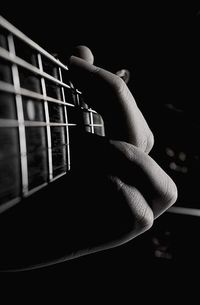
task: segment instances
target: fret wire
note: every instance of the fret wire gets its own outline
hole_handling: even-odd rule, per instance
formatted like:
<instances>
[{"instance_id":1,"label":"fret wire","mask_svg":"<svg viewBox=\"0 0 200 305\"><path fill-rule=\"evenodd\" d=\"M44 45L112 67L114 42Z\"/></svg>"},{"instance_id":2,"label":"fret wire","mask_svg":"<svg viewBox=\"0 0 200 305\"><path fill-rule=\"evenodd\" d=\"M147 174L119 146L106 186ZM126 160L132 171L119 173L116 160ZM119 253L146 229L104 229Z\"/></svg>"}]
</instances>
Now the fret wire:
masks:
<instances>
[{"instance_id":1,"label":"fret wire","mask_svg":"<svg viewBox=\"0 0 200 305\"><path fill-rule=\"evenodd\" d=\"M74 107L76 106L65 101L66 102L64 102L48 96L45 96L43 95L30 90L26 89L20 87L19 89L15 89L15 87L11 84L1 81L0 82L0 90L3 91L14 94L17 94L32 98L42 100L46 100L53 103L62 104L70 107Z\"/></svg>"},{"instance_id":2,"label":"fret wire","mask_svg":"<svg viewBox=\"0 0 200 305\"><path fill-rule=\"evenodd\" d=\"M60 81L54 77L47 73L30 64L21 58L16 56L17 55L9 54L11 53L1 47L0 48L1 56L2 58L11 62L14 64L18 64L17 65L30 71L53 82L63 86L69 89L70 89L70 86Z\"/></svg>"},{"instance_id":3,"label":"fret wire","mask_svg":"<svg viewBox=\"0 0 200 305\"><path fill-rule=\"evenodd\" d=\"M71 161L70 152L69 138L68 117L67 109L68 108L64 107L64 113L66 125L66 129L67 145L68 143L67 148L67 169L70 170L70 165ZM61 89L63 101L65 104L66 102L64 89L62 86ZM59 69L59 74L61 82L63 81L62 76L62 72L60 66Z\"/></svg>"},{"instance_id":4,"label":"fret wire","mask_svg":"<svg viewBox=\"0 0 200 305\"><path fill-rule=\"evenodd\" d=\"M71 84L71 85L74 90L75 94L76 106L79 106L80 108L80 104L79 95L76 88L74 87L72 83Z\"/></svg>"},{"instance_id":5,"label":"fret wire","mask_svg":"<svg viewBox=\"0 0 200 305\"><path fill-rule=\"evenodd\" d=\"M90 122L92 123L88 124L91 126L91 132L94 133L94 126L93 119L93 115L91 111L89 111L90 118Z\"/></svg>"},{"instance_id":6,"label":"fret wire","mask_svg":"<svg viewBox=\"0 0 200 305\"><path fill-rule=\"evenodd\" d=\"M40 185L36 187L35 187L27 192L25 195L25 197L29 197L31 195L35 193L41 189L47 186L48 184L49 183L44 183ZM49 180L50 183L53 182L59 178L60 178L66 174L67 173L62 173L57 176L52 178L50 182ZM0 213L1 211L1 205L0 207ZM19 199L20 201L20 198Z\"/></svg>"},{"instance_id":7,"label":"fret wire","mask_svg":"<svg viewBox=\"0 0 200 305\"><path fill-rule=\"evenodd\" d=\"M24 117L22 100L21 95L16 94L15 98L16 102L16 106L18 122L19 139L20 157L21 170L22 188L22 194L25 195L28 191L28 171L27 156L26 143L26 139L24 121ZM20 86L18 68L16 64L13 64L11 70L12 68L12 71L14 87L16 90L19 90ZM15 56L15 47L14 43L13 36L14 35L10 34L8 36L8 45L11 56Z\"/></svg>"},{"instance_id":8,"label":"fret wire","mask_svg":"<svg viewBox=\"0 0 200 305\"><path fill-rule=\"evenodd\" d=\"M53 177L52 182L60 178L66 174L67 173L62 173L57 176Z\"/></svg>"},{"instance_id":9,"label":"fret wire","mask_svg":"<svg viewBox=\"0 0 200 305\"><path fill-rule=\"evenodd\" d=\"M69 135L69 127L68 129L69 124L66 125L66 129L67 145L67 165L69 171L70 169L70 165L71 167L70 163L71 165L70 150ZM65 106L64 108L64 112L66 120L67 122L67 111Z\"/></svg>"},{"instance_id":10,"label":"fret wire","mask_svg":"<svg viewBox=\"0 0 200 305\"><path fill-rule=\"evenodd\" d=\"M97 115L97 113L94 109L90 108L88 108L88 112L89 111L93 113L96 113Z\"/></svg>"},{"instance_id":11,"label":"fret wire","mask_svg":"<svg viewBox=\"0 0 200 305\"><path fill-rule=\"evenodd\" d=\"M77 103L77 105L80 105L80 99L79 97L80 93L79 95L76 88L75 94ZM80 106L81 110L82 109L84 108Z\"/></svg>"},{"instance_id":12,"label":"fret wire","mask_svg":"<svg viewBox=\"0 0 200 305\"><path fill-rule=\"evenodd\" d=\"M47 125L46 124L47 139L48 157L48 161L49 177L49 181L51 181L53 177L53 169L52 152L51 135L50 127L49 123L50 123L49 115L48 104L47 100L44 100L44 104L45 118ZM42 92L44 97L46 97L46 87L44 78L42 76L41 80ZM37 54L39 67L42 72L43 70L43 68L41 56L40 54Z\"/></svg>"},{"instance_id":13,"label":"fret wire","mask_svg":"<svg viewBox=\"0 0 200 305\"><path fill-rule=\"evenodd\" d=\"M91 112L95 114L98 114L96 111L91 108L88 108L80 107L80 109L84 110L88 110L86 111Z\"/></svg>"},{"instance_id":14,"label":"fret wire","mask_svg":"<svg viewBox=\"0 0 200 305\"><path fill-rule=\"evenodd\" d=\"M19 137L20 163L21 169L22 191L21 189L22 195L26 197L44 187L49 183L57 179L66 174L66 171L70 169L70 150L69 127L78 125L72 123L68 124L69 107L77 107L81 110L86 109L80 105L79 97L82 95L82 92L75 88L71 82L64 83L62 77L63 70L68 70L68 67L55 58L27 37L21 32L0 16L0 22L1 26L7 29L8 33L7 37L8 41L8 50L0 47L0 57L7 62L11 69L14 85L1 81L0 82L0 90L14 95L16 105L17 119L0 119L0 128L6 127L18 127ZM45 171L49 176L48 182L46 182L29 190L28 171L27 149L26 140L26 132L25 128L31 127L36 128L44 125L47 133L48 161L48 167ZM63 126L66 130L66 142L67 161L63 167L63 172L53 178L53 168L51 136L51 126ZM24 119L23 104L23 96L34 99L39 100L44 103L44 107L46 122L38 121L29 121ZM35 74L41 80L42 94L20 87L20 81L19 74L21 68L30 71L31 75ZM15 37L17 37L32 48L37 54L39 68L31 64L21 57L16 55L15 48ZM64 106L65 123L50 122L48 102L52 103L56 103ZM62 96L62 100L53 97L47 96L45 79L47 79L53 85L61 89ZM58 70L60 75L58 79L49 74L43 70L43 58L45 61L45 58L49 59ZM94 124L93 112L99 114L93 109L90 108L86 110L89 112L90 123L84 126L90 126L93 134L96 126L104 128L104 124ZM75 95L76 102L73 105L65 101L65 87ZM0 206L0 212L18 202L23 198L17 197L1 205Z\"/></svg>"},{"instance_id":15,"label":"fret wire","mask_svg":"<svg viewBox=\"0 0 200 305\"><path fill-rule=\"evenodd\" d=\"M10 32L17 37L23 41L27 44L32 48L39 52L39 53L43 55L52 61L52 62L66 70L68 70L68 67L60 62L59 60L54 57L46 51L36 43L29 38L23 33L14 26L1 16L0 17L0 22L1 26L8 30Z\"/></svg>"},{"instance_id":16,"label":"fret wire","mask_svg":"<svg viewBox=\"0 0 200 305\"><path fill-rule=\"evenodd\" d=\"M27 197L38 191L46 186L47 186L48 183L44 183L40 185L33 188L26 193L25 197Z\"/></svg>"}]
</instances>

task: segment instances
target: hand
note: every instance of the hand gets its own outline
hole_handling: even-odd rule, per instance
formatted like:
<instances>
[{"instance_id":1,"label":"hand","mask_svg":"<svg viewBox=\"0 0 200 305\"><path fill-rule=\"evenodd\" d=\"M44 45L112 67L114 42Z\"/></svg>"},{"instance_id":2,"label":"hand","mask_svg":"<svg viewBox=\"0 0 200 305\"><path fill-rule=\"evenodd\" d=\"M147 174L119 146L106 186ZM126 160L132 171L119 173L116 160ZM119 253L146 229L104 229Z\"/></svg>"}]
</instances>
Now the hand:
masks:
<instances>
[{"instance_id":1,"label":"hand","mask_svg":"<svg viewBox=\"0 0 200 305\"><path fill-rule=\"evenodd\" d=\"M83 93L87 103L102 115L105 124L106 138L88 133L77 133L71 144L72 171L27 199L7 212L2 214L0 220L0 230L7 233L2 235L1 240L0 266L4 269L30 268L48 265L75 258L79 256L120 245L134 238L151 227L155 218L168 209L177 200L177 190L175 184L170 178L149 155L154 143L153 135L125 82L118 76L93 65L94 58L92 53L87 47L79 46L76 50L75 55L70 58L69 70L74 83Z\"/></svg>"},{"instance_id":2,"label":"hand","mask_svg":"<svg viewBox=\"0 0 200 305\"><path fill-rule=\"evenodd\" d=\"M149 155L154 143L154 137L145 119L139 109L131 93L123 80L116 75L93 65L94 57L90 49L84 46L79 46L75 51L75 56L70 57L70 62L69 69L74 83L83 93L86 101L90 106L101 114L104 120L106 134L106 138L103 138L89 134L83 135L81 140L74 153L77 172L81 172L83 181L86 174L88 178L86 185L90 183L98 196L101 198L100 202L103 211L102 224L105 224L105 219L107 216L107 228L105 236L100 238L106 243L97 244L98 248L115 246L125 242L137 236L151 227L155 218L159 216L171 206L177 200L177 190L176 186L172 180ZM100 236L104 231L97 220L98 216L94 214L94 222L99 224ZM99 184L97 183L96 174L101 178ZM102 197L101 192L107 204L102 203ZM94 201L94 210L99 205ZM111 202L115 199L114 206Z\"/></svg>"}]
</instances>

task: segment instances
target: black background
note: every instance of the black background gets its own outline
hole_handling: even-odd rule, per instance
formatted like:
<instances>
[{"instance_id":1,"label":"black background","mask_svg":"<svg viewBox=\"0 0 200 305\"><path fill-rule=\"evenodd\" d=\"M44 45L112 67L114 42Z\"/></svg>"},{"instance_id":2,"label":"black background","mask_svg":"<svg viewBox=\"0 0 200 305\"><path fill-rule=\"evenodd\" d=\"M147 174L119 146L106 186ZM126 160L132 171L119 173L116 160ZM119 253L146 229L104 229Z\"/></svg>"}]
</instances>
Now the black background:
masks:
<instances>
[{"instance_id":1,"label":"black background","mask_svg":"<svg viewBox=\"0 0 200 305\"><path fill-rule=\"evenodd\" d=\"M163 137L162 128L158 127L160 113L164 104L170 103L187 113L187 125L199 120L198 104L199 96L198 84L199 66L199 26L198 8L191 5L158 4L154 5L140 2L140 4L132 3L123 7L123 2L116 3L109 7L95 2L91 5L81 4L77 2L61 4L50 4L43 7L36 3L11 6L2 8L2 15L38 44L51 53L57 53L59 58L65 62L76 45L83 44L89 46L95 55L95 64L115 72L119 69L128 68L131 73L129 86L152 128L156 136L155 151ZM42 270L29 271L30 275L52 278L53 283L56 277L59 283L63 282L63 276L67 287L84 287L86 296L91 296L91 289L96 289L96 296L108 290L117 295L120 289L126 294L136 287L148 286L154 278L155 287L165 281L167 276L174 274L178 263L182 271L191 266L193 257L198 263L198 256L196 251L198 247L198 224L196 219L191 221L180 217L180 219L170 219L170 229L175 231L179 241L179 246L175 247L175 261L162 260L157 261L153 255L152 245L148 233L121 247L81 258ZM157 226L162 230L169 220L165 215ZM162 164L161 155L155 153L158 162ZM189 134L185 141L190 145ZM191 251L196 252L192 256ZM186 225L190 227L189 232Z\"/></svg>"},{"instance_id":2,"label":"black background","mask_svg":"<svg viewBox=\"0 0 200 305\"><path fill-rule=\"evenodd\" d=\"M161 103L172 98L178 103L185 101L192 94L196 95L198 91L194 83L198 59L198 29L199 25L198 8L187 4L178 6L167 4L146 4L142 2L124 6L120 3L110 7L97 4L86 5L76 2L42 7L36 2L32 4L15 5L2 9L2 15L37 43L51 53L56 53L61 60L65 62L70 55L74 46L81 44L89 46L95 55L95 63L113 71L123 68L128 68L131 72L130 87L141 107L154 107L155 103Z\"/></svg>"}]
</instances>

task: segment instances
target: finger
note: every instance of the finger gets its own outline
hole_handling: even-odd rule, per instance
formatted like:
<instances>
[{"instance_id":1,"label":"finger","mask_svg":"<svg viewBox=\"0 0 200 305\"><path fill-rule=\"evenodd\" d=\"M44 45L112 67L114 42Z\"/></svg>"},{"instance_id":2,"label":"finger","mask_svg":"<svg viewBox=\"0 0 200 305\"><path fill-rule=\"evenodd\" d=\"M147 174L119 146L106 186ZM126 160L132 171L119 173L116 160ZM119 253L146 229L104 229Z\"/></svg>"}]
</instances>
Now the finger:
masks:
<instances>
[{"instance_id":1,"label":"finger","mask_svg":"<svg viewBox=\"0 0 200 305\"><path fill-rule=\"evenodd\" d=\"M87 62L91 64L95 63L94 62L94 57L92 52L88 47L83 45L78 45L80 46L77 46L73 49L72 54L77 57L81 58Z\"/></svg>"},{"instance_id":2,"label":"finger","mask_svg":"<svg viewBox=\"0 0 200 305\"><path fill-rule=\"evenodd\" d=\"M176 202L177 198L177 188L174 182L160 166L148 155L142 151L138 148L134 146L124 142L115 141L111 141L111 148L109 164L113 166L111 170L114 175L120 178L124 185L131 186L137 189L144 198L152 210L155 218L160 215ZM132 202L132 197L130 194L130 201ZM133 209L137 208L134 204Z\"/></svg>"},{"instance_id":3,"label":"finger","mask_svg":"<svg viewBox=\"0 0 200 305\"><path fill-rule=\"evenodd\" d=\"M153 225L154 219L154 215L152 210L148 204L145 198L140 191L136 188L130 185L126 184L119 178L115 176L110 176L109 178L116 187L119 196L123 197L123 202L126 202L130 209L131 209L133 218L132 224L132 228L129 232L130 239L131 238L135 237L139 234L147 230Z\"/></svg>"},{"instance_id":4,"label":"finger","mask_svg":"<svg viewBox=\"0 0 200 305\"><path fill-rule=\"evenodd\" d=\"M151 149L153 145L153 135L147 123L139 109L131 93L123 80L118 76L112 73L88 63L84 60L73 56L70 59L69 71L71 71L71 75L75 85L83 92L87 103L102 115L104 121L106 134L110 139L125 141L134 145L140 148L144 151L148 153Z\"/></svg>"},{"instance_id":5,"label":"finger","mask_svg":"<svg viewBox=\"0 0 200 305\"><path fill-rule=\"evenodd\" d=\"M160 215L176 202L177 198L177 188L174 182L160 166L147 154L140 149L126 142L108 140L107 138L94 135L87 133L81 133L80 138L77 133L76 141L72 143L71 150L73 168L83 172L87 172L89 176L94 177L97 173L100 175L116 177L127 187L133 190L137 189L140 202L146 202L152 211L155 218ZM130 192L129 200L134 214L135 212L136 206L133 202L134 195Z\"/></svg>"}]
</instances>

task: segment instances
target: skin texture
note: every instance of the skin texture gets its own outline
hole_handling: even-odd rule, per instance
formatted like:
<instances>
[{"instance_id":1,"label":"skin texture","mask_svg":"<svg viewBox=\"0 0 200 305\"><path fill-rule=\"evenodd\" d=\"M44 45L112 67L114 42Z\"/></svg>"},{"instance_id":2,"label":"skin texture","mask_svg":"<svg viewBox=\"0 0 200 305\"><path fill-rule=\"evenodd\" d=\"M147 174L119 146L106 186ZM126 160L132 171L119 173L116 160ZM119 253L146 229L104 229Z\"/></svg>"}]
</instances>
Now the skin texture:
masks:
<instances>
[{"instance_id":1,"label":"skin texture","mask_svg":"<svg viewBox=\"0 0 200 305\"><path fill-rule=\"evenodd\" d=\"M154 217L157 217L176 201L177 197L177 190L176 186L172 180L148 154L149 154L154 144L154 137L144 117L140 111L134 99L125 82L119 77L105 70L95 66L85 61L85 46L79 47L79 56L82 57L81 48L83 48L83 55L84 61L76 57L72 56L70 60L70 67L72 76L78 87L82 89L89 104L103 116L106 129L106 134L109 139L110 145L114 146L122 156L118 163L124 159L129 164L127 169L123 166L119 168L124 168L124 180L134 181L134 169L132 172L132 167L138 169L144 177L141 177L141 186L137 185L143 194L147 193L146 197L148 197L149 191L156 194L157 198L153 199L149 204L152 210ZM146 189L141 187L146 179L150 185Z\"/></svg>"},{"instance_id":2,"label":"skin texture","mask_svg":"<svg viewBox=\"0 0 200 305\"><path fill-rule=\"evenodd\" d=\"M1 269L10 270L19 270L42 267L61 262L98 251L121 245L141 234L151 227L155 219L168 209L177 199L177 188L173 181L149 155L154 143L154 136L126 84L120 77L94 65L94 57L90 49L85 46L78 46L74 51L75 56L71 57L69 61L69 69L73 84L82 91L87 103L102 115L105 125L106 137L99 136L78 131L71 139L72 170L68 175L34 195L19 206L15 207L0 216L0 229L7 234L1 238L2 248L0 256L0 263Z\"/></svg>"}]
</instances>

